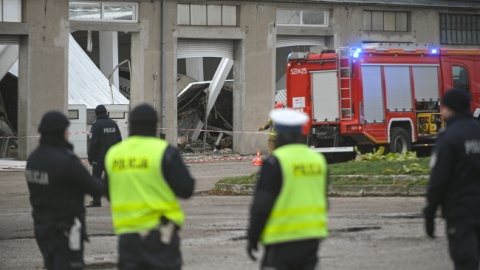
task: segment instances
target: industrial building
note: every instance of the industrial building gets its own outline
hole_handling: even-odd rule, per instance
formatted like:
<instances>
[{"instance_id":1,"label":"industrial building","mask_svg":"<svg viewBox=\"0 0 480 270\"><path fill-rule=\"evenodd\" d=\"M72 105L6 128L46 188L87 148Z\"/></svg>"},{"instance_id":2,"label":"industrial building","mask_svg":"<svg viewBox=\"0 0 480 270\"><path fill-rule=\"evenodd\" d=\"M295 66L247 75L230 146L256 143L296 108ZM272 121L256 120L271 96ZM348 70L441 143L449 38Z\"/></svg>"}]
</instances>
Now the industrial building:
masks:
<instances>
[{"instance_id":1,"label":"industrial building","mask_svg":"<svg viewBox=\"0 0 480 270\"><path fill-rule=\"evenodd\" d=\"M230 134L233 138L233 150L241 154L249 154L266 149L266 135L256 131L273 107L276 93L285 87L284 76L287 56L291 52L334 50L339 47L360 45L364 43L420 43L432 46L454 48L480 48L480 1L406 0L378 0L274 1L174 1L168 0L106 1L69 1L59 0L41 1L19 0L0 0L0 45L4 45L0 55L0 78L4 77L18 57L18 118L16 130L19 159L25 159L36 145L37 127L43 113L52 109L68 111L69 60L69 40L70 34L113 85L129 94L130 107L145 102L152 104L160 113L160 131L170 143L177 144L177 97L186 85L181 78L185 77L198 82L209 81L204 113L209 114L226 80L232 80L232 114ZM207 128L201 117L191 125L196 130ZM13 45L18 46L16 53Z\"/></svg>"}]
</instances>

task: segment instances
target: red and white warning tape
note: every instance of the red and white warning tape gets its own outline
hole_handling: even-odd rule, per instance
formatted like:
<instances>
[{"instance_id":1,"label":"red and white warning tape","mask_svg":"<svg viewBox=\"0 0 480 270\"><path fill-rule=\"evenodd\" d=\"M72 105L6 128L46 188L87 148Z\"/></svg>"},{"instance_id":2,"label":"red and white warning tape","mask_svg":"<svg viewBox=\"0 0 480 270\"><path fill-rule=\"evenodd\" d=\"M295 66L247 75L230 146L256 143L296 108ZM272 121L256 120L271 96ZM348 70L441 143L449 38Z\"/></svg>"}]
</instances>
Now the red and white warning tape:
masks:
<instances>
[{"instance_id":1,"label":"red and white warning tape","mask_svg":"<svg viewBox=\"0 0 480 270\"><path fill-rule=\"evenodd\" d=\"M270 134L266 131L239 131L219 130L199 129L179 129L161 128L157 128L157 130L174 131L180 131L178 130L185 131L192 131L216 133L220 133L224 132L226 133L241 134L263 134L267 135ZM86 131L84 132L71 132L68 134L72 135L85 134L90 134L90 132ZM29 136L20 136L23 138L36 138L41 136L39 135L33 135ZM17 139L20 137L14 136L0 136L0 138L6 138Z\"/></svg>"}]
</instances>

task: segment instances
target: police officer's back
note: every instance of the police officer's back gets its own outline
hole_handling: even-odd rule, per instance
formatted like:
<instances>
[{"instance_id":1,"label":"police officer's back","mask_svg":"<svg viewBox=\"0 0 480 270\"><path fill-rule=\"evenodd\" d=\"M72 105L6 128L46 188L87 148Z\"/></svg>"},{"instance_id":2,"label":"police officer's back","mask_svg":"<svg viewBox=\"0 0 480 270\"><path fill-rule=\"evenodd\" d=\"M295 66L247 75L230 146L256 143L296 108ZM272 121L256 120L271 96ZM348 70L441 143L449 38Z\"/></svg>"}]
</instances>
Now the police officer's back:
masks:
<instances>
[{"instance_id":1,"label":"police officer's back","mask_svg":"<svg viewBox=\"0 0 480 270\"><path fill-rule=\"evenodd\" d=\"M317 253L320 240L328 236L327 223L327 199L326 195L327 179L327 166L326 161L322 154L312 151L305 143L305 139L302 135L302 126L309 119L306 114L290 109L274 110L270 113L270 117L276 125L278 146L270 157L264 161L259 176L250 213L250 222L248 232L248 242L247 251L250 258L255 259L253 252L257 250L257 243L260 242L266 247L262 262L262 269L277 269L306 270L315 269L318 262Z\"/></svg>"},{"instance_id":2,"label":"police officer's back","mask_svg":"<svg viewBox=\"0 0 480 270\"><path fill-rule=\"evenodd\" d=\"M40 145L32 152L27 161L25 174L30 194L30 202L33 209L32 214L34 222L35 237L44 258L45 266L49 269L83 269L83 246L82 241L86 239L84 194L99 195L103 193L102 185L98 179L93 178L73 152L73 146L67 141L69 120L61 113L53 111L45 114L42 119L38 129L41 134ZM77 238L70 232L74 225L79 229ZM75 243L76 241L77 247L69 246L69 235Z\"/></svg>"},{"instance_id":3,"label":"police officer's back","mask_svg":"<svg viewBox=\"0 0 480 270\"><path fill-rule=\"evenodd\" d=\"M470 96L462 90L454 89L448 91L442 99L442 113L446 120L446 128L439 136L433 149L430 166L432 170L426 198L428 203L424 209L426 230L428 236L434 238L434 222L436 210L440 206L442 210L442 216L446 219L447 233L449 244L450 255L455 264L455 269L479 269L480 248L480 123L473 118L470 112Z\"/></svg>"},{"instance_id":4,"label":"police officer's back","mask_svg":"<svg viewBox=\"0 0 480 270\"><path fill-rule=\"evenodd\" d=\"M96 120L92 125L90 133L90 137L88 151L88 160L92 167L92 174L101 179L105 169L104 162L105 156L109 148L122 140L121 134L117 123L108 117L107 111L104 105L98 105L95 110ZM92 201L86 207L101 207L101 200L100 196L94 196Z\"/></svg>"},{"instance_id":5,"label":"police officer's back","mask_svg":"<svg viewBox=\"0 0 480 270\"><path fill-rule=\"evenodd\" d=\"M158 119L156 112L152 107L146 104L142 104L133 109L130 115L130 136L122 142L114 146L108 151L105 161L109 194L112 212L112 221L115 232L119 237L119 269L181 269L182 259L178 231L183 225L185 218L177 197L188 198L193 194L194 180L190 175L178 151L162 139L156 137L156 126Z\"/></svg>"},{"instance_id":6,"label":"police officer's back","mask_svg":"<svg viewBox=\"0 0 480 270\"><path fill-rule=\"evenodd\" d=\"M107 111L104 105L98 105L95 110L96 118L95 122L92 125L90 136L88 152L88 158L89 162L103 163L106 154L109 148L122 140L121 134L118 126L115 121L114 121L108 117Z\"/></svg>"}]
</instances>

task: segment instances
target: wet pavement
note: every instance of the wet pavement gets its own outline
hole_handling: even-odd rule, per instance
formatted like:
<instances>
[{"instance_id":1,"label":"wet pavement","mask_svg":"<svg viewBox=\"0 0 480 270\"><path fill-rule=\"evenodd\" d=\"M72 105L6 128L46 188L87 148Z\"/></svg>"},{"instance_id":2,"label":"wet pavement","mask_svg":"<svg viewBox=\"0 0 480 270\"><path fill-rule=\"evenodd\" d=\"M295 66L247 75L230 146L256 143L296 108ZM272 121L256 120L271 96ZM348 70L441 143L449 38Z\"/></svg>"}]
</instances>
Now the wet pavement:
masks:
<instances>
[{"instance_id":1,"label":"wet pavement","mask_svg":"<svg viewBox=\"0 0 480 270\"><path fill-rule=\"evenodd\" d=\"M437 238L433 240L428 239L423 232L423 220L419 214L425 200L421 197L332 197L330 201L330 236L322 243L320 252L321 270L374 269L419 269L432 270L453 269L448 256L443 221L437 218ZM245 252L248 214L251 196L212 196L198 195L189 200L181 201L186 213L186 225L181 232L184 261L184 270L223 269L233 270L258 269L258 262L250 262ZM31 211L28 201L28 193L22 172L0 172L0 269L42 269L42 259L33 237ZM113 233L108 202L104 199L103 207L88 209L87 226L91 242L86 244L85 259L88 265L86 269L115 269L116 255L116 238ZM196 191L211 189L218 179L229 176L247 175L259 169L251 165L251 160L245 159L241 161L227 160L207 163L187 163L192 174L197 180Z\"/></svg>"}]
</instances>

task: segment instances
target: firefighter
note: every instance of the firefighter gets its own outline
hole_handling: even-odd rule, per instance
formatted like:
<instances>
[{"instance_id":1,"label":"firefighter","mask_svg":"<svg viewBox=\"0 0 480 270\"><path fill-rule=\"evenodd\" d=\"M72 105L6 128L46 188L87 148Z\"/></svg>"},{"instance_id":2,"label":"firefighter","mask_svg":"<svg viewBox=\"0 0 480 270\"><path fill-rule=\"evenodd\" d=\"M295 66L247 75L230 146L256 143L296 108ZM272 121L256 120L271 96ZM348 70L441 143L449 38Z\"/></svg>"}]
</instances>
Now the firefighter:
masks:
<instances>
[{"instance_id":1,"label":"firefighter","mask_svg":"<svg viewBox=\"0 0 480 270\"><path fill-rule=\"evenodd\" d=\"M92 167L92 174L101 179L105 170L104 161L105 155L110 147L123 140L118 126L116 122L109 118L107 111L104 105L99 105L95 108L96 120L92 126L90 133L90 137L88 151L88 159L89 163ZM85 207L101 207L101 200L100 196L94 196L91 202Z\"/></svg>"},{"instance_id":2,"label":"firefighter","mask_svg":"<svg viewBox=\"0 0 480 270\"><path fill-rule=\"evenodd\" d=\"M470 97L464 90L454 89L446 92L442 99L441 110L446 122L446 127L439 136L433 149L430 163L431 171L430 180L426 196L426 205L423 211L425 220L425 227L427 235L431 238L435 237L435 219L437 208L441 206L443 217L446 221L446 231L449 244L449 251L456 270L471 269L479 270L480 246L480 125L472 116L470 112Z\"/></svg>"},{"instance_id":3,"label":"firefighter","mask_svg":"<svg viewBox=\"0 0 480 270\"><path fill-rule=\"evenodd\" d=\"M194 182L178 151L162 139L156 137L156 126L158 119L156 111L150 105L142 104L132 110L130 114L130 137L109 149L105 159L106 173L106 183L111 204L112 221L115 232L118 236L119 258L118 269L181 269L182 261L178 231L184 223L184 214L176 197L188 198L192 195L194 188Z\"/></svg>"},{"instance_id":4,"label":"firefighter","mask_svg":"<svg viewBox=\"0 0 480 270\"><path fill-rule=\"evenodd\" d=\"M300 270L315 269L318 262L317 253L321 240L328 236L327 223L327 164L323 155L309 149L302 134L302 127L308 120L307 114L291 109L272 110L269 115L276 127L278 147L264 162L259 174L259 177L250 211L250 219L249 223L247 253L252 260L257 260L253 252L258 250L258 241L266 247L261 264L262 269L283 269Z\"/></svg>"},{"instance_id":5,"label":"firefighter","mask_svg":"<svg viewBox=\"0 0 480 270\"><path fill-rule=\"evenodd\" d=\"M275 127L270 118L268 118L265 124L260 127L258 131L262 131L265 130L270 129L269 134L268 143L269 153L268 153L270 156L275 149L276 147L276 136ZM284 104L281 102L277 102L274 107L274 109L279 109L284 108Z\"/></svg>"},{"instance_id":6,"label":"firefighter","mask_svg":"<svg viewBox=\"0 0 480 270\"><path fill-rule=\"evenodd\" d=\"M39 146L32 152L27 161L25 175L30 195L30 201L33 210L32 215L34 222L34 230L35 238L44 260L44 265L48 270L59 269L83 269L84 264L83 255L83 242L86 238L84 197L86 193L93 195L100 195L104 192L100 181L91 175L72 150L73 146L68 141L68 131L69 121L64 114L52 110L43 115L38 130L41 135Z\"/></svg>"}]
</instances>

